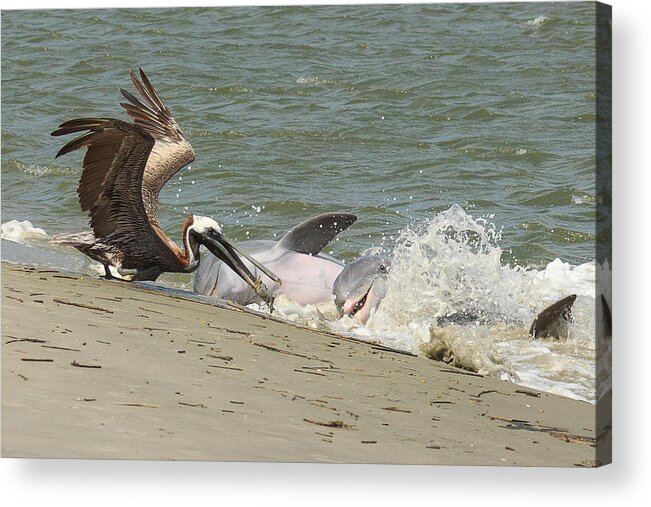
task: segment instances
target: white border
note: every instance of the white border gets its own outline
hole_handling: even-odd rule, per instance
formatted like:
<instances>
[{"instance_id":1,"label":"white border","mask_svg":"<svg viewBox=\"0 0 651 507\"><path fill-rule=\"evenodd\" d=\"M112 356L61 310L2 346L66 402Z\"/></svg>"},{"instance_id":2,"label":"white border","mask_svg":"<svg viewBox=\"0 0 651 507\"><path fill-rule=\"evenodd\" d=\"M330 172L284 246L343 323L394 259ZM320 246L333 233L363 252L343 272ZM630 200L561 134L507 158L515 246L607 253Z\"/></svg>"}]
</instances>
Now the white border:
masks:
<instances>
[{"instance_id":1,"label":"white border","mask_svg":"<svg viewBox=\"0 0 651 507\"><path fill-rule=\"evenodd\" d=\"M613 6L614 212L614 305L615 324L614 385L614 464L598 470L415 466L194 463L62 460L0 460L0 485L4 505L111 505L240 505L255 502L261 505L378 505L415 506L444 504L489 506L612 505L640 504L638 499L651 498L649 394L651 335L645 321L649 313L648 298L650 255L647 240L650 216L647 211L651 166L648 155L651 82L649 76L651 18L647 1L636 0L610 0ZM203 1L199 0L55 1L21 0L19 8L76 8L229 5L270 5L343 3L323 1ZM359 1L355 3L401 3Z\"/></svg>"}]
</instances>

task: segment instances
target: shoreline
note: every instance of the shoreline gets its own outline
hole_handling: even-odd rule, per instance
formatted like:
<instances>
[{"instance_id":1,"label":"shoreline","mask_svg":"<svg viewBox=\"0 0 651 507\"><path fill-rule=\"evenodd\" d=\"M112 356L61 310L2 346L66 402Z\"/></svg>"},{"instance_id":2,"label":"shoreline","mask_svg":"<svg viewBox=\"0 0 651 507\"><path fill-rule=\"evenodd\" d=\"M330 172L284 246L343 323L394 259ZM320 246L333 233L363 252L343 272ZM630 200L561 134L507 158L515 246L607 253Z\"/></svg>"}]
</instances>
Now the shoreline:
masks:
<instances>
[{"instance_id":1,"label":"shoreline","mask_svg":"<svg viewBox=\"0 0 651 507\"><path fill-rule=\"evenodd\" d=\"M595 466L610 460L597 458L596 440L611 439L611 431L595 429L597 407L591 404L484 377L421 357L356 339L296 325L271 316L124 283L17 264L2 263L2 457L31 457L359 463L391 463L556 466Z\"/></svg>"}]
</instances>

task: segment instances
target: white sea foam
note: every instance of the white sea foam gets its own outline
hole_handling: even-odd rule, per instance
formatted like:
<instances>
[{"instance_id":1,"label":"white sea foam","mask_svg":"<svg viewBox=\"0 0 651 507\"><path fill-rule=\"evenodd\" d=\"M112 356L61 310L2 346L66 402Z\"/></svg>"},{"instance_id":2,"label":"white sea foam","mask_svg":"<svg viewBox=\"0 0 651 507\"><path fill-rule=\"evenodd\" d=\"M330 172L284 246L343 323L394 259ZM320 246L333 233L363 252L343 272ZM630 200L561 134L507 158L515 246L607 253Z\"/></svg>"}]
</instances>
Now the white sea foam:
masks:
<instances>
[{"instance_id":1,"label":"white sea foam","mask_svg":"<svg viewBox=\"0 0 651 507\"><path fill-rule=\"evenodd\" d=\"M47 239L47 234L43 229L35 227L33 225L30 221L26 221L11 220L0 225L0 238L6 240L25 244L34 239Z\"/></svg>"}]
</instances>

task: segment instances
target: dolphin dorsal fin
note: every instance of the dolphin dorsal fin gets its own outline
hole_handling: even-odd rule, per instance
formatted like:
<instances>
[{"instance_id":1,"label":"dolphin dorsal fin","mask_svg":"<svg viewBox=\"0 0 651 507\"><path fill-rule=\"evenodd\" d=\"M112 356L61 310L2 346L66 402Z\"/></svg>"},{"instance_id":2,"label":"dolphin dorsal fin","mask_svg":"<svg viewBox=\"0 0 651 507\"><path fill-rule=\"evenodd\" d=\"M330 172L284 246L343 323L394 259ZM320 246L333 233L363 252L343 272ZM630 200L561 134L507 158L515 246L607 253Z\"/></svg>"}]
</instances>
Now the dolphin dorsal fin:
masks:
<instances>
[{"instance_id":1,"label":"dolphin dorsal fin","mask_svg":"<svg viewBox=\"0 0 651 507\"><path fill-rule=\"evenodd\" d=\"M277 246L301 253L316 255L341 232L345 230L357 220L356 215L345 213L326 213L314 217L294 227L278 241Z\"/></svg>"},{"instance_id":2,"label":"dolphin dorsal fin","mask_svg":"<svg viewBox=\"0 0 651 507\"><path fill-rule=\"evenodd\" d=\"M568 296L546 308L537 315L530 327L529 334L534 338L540 338L553 337L559 339L568 339L568 324L572 317L571 309L573 304L577 297L576 294Z\"/></svg>"}]
</instances>

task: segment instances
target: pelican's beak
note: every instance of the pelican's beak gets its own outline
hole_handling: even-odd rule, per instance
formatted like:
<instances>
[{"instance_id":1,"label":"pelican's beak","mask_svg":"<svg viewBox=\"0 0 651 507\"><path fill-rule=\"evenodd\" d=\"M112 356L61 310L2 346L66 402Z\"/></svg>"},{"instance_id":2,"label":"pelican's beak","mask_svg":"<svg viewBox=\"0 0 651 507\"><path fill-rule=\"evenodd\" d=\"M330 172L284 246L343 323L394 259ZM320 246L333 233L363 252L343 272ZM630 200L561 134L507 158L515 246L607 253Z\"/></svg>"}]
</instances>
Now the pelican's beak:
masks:
<instances>
[{"instance_id":1,"label":"pelican's beak","mask_svg":"<svg viewBox=\"0 0 651 507\"><path fill-rule=\"evenodd\" d=\"M202 235L203 243L211 253L221 260L227 265L250 286L254 289L256 293L266 301L270 300L266 287L260 278L256 279L248 268L244 263L241 258L242 257L249 261L259 270L276 283L282 284L281 279L240 247L221 233L213 233L212 235Z\"/></svg>"}]
</instances>

